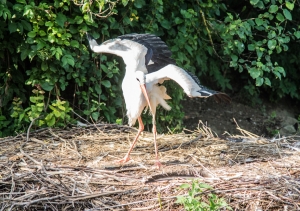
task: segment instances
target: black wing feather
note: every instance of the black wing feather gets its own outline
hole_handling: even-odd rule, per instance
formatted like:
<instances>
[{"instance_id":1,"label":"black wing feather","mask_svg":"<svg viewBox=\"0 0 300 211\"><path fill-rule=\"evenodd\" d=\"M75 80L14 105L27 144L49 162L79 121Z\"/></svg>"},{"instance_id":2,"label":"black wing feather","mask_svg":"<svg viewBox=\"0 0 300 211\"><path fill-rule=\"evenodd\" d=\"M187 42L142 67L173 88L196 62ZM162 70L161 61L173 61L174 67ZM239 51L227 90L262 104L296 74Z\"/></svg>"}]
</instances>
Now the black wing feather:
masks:
<instances>
[{"instance_id":1,"label":"black wing feather","mask_svg":"<svg viewBox=\"0 0 300 211\"><path fill-rule=\"evenodd\" d=\"M132 34L128 34L119 36L118 38L122 39L126 39L134 41L143 45L148 49L147 53L145 56L145 64L147 69L149 73L154 72L168 65L169 64L176 64L174 59L171 58L172 53L168 47L165 42L163 42L160 38L155 35L151 34L138 34L134 33ZM149 61L151 60L152 62Z\"/></svg>"}]
</instances>

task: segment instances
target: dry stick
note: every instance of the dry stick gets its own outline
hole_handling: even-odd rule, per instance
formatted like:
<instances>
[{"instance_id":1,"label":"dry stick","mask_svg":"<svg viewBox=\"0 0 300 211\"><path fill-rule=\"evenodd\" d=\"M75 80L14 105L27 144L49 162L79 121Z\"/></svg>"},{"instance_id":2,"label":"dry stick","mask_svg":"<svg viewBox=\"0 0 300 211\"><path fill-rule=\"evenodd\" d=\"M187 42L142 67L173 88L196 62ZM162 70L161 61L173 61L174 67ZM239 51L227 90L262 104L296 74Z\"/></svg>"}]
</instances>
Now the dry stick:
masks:
<instances>
[{"instance_id":1,"label":"dry stick","mask_svg":"<svg viewBox=\"0 0 300 211\"><path fill-rule=\"evenodd\" d=\"M273 197L274 199L281 202L285 204L289 204L294 205L292 203L284 201L280 198L276 196L269 191L263 191Z\"/></svg>"},{"instance_id":2,"label":"dry stick","mask_svg":"<svg viewBox=\"0 0 300 211\"><path fill-rule=\"evenodd\" d=\"M27 130L27 135L26 142L30 141L29 140L29 138L30 130L34 122L38 119L44 117L42 116L44 115L40 116L36 118L33 119L30 124Z\"/></svg>"},{"instance_id":3,"label":"dry stick","mask_svg":"<svg viewBox=\"0 0 300 211\"><path fill-rule=\"evenodd\" d=\"M26 142L21 145L20 148L20 152L25 156L36 164L42 167L43 165L42 163L37 161L30 156L26 153L23 151L22 147L26 145L27 142L29 142L29 138L30 130L34 122L38 119L42 117L43 116L40 116L32 120L27 130L26 141Z\"/></svg>"},{"instance_id":4,"label":"dry stick","mask_svg":"<svg viewBox=\"0 0 300 211\"><path fill-rule=\"evenodd\" d=\"M168 151L171 150L176 149L180 147L188 145L199 140L202 136L202 134L199 135L199 136L189 141L176 145L174 145L168 148L159 149L160 152Z\"/></svg>"},{"instance_id":5,"label":"dry stick","mask_svg":"<svg viewBox=\"0 0 300 211\"><path fill-rule=\"evenodd\" d=\"M77 146L75 144L76 148L75 147L76 150L74 150L69 147L68 147L66 143L67 143L67 140L63 139L65 138L62 138L54 133L51 129L50 127L49 129L49 133L50 131L51 135L55 136L55 137L64 142L65 142L65 147L66 147L71 151L75 152L78 156L80 158L79 161L82 159L82 155L77 151Z\"/></svg>"},{"instance_id":6,"label":"dry stick","mask_svg":"<svg viewBox=\"0 0 300 211\"><path fill-rule=\"evenodd\" d=\"M151 201L157 201L160 199L156 198L152 198L152 199L143 200L139 201L131 202L124 204L117 205L111 206L109 207L112 208L121 207L135 204L148 202ZM159 204L155 204L157 205L153 205L149 207L141 208L133 208L130 210L151 210L153 208L160 206ZM169 202L178 197L179 196L172 196L170 197L162 197L161 199L163 200L170 199L170 200L162 202L162 206L163 205L168 202ZM179 195L185 197L189 195L187 194L183 194L185 195Z\"/></svg>"},{"instance_id":7,"label":"dry stick","mask_svg":"<svg viewBox=\"0 0 300 211\"><path fill-rule=\"evenodd\" d=\"M39 195L39 192L41 192L45 190L45 189L43 186L42 188L34 192L30 193L24 195L13 199L15 201L24 201L26 199L35 195Z\"/></svg>"},{"instance_id":8,"label":"dry stick","mask_svg":"<svg viewBox=\"0 0 300 211\"><path fill-rule=\"evenodd\" d=\"M72 114L73 113L81 119L85 121L88 125L90 125L92 124L78 114L72 109L71 110Z\"/></svg>"},{"instance_id":9,"label":"dry stick","mask_svg":"<svg viewBox=\"0 0 300 211\"><path fill-rule=\"evenodd\" d=\"M10 169L12 177L11 181L12 179L11 189L10 193L13 193L15 188L15 184L13 175L13 171L12 168L14 167L15 163L13 163ZM10 201L12 198L12 194L10 194L9 197Z\"/></svg>"},{"instance_id":10,"label":"dry stick","mask_svg":"<svg viewBox=\"0 0 300 211\"><path fill-rule=\"evenodd\" d=\"M14 141L15 140L20 136L22 136L20 134L12 138L6 139L0 141L0 144L7 142Z\"/></svg>"},{"instance_id":11,"label":"dry stick","mask_svg":"<svg viewBox=\"0 0 300 211\"><path fill-rule=\"evenodd\" d=\"M20 146L20 152L29 159L39 166L41 167L44 165L42 163L37 161L33 158L23 151L22 146ZM23 145L25 145L24 143Z\"/></svg>"},{"instance_id":12,"label":"dry stick","mask_svg":"<svg viewBox=\"0 0 300 211\"><path fill-rule=\"evenodd\" d=\"M155 204L151 206L146 207L142 207L141 209L141 207L137 208L131 208L131 210L151 210L157 207L160 207L160 210L162 210L162 207L167 203L173 201L171 200L167 200L169 201L160 202L160 204Z\"/></svg>"},{"instance_id":13,"label":"dry stick","mask_svg":"<svg viewBox=\"0 0 300 211\"><path fill-rule=\"evenodd\" d=\"M259 136L250 132L245 130L241 128L240 128L235 119L234 117L233 119L234 121L237 126L237 128L242 134L246 136L247 135L252 138L258 138Z\"/></svg>"},{"instance_id":14,"label":"dry stick","mask_svg":"<svg viewBox=\"0 0 300 211\"><path fill-rule=\"evenodd\" d=\"M89 194L85 194L81 196L66 196L65 198L71 201L75 201L79 200L95 198L97 197L111 195L124 193L130 191L128 190L122 190L124 191L119 190L117 191L113 191L97 193Z\"/></svg>"},{"instance_id":15,"label":"dry stick","mask_svg":"<svg viewBox=\"0 0 300 211\"><path fill-rule=\"evenodd\" d=\"M207 171L213 176L215 177L213 178L220 179L218 176L217 178L216 175L207 168L203 166L201 162L199 162L193 155L189 155L201 166L203 167L201 168L203 168Z\"/></svg>"},{"instance_id":16,"label":"dry stick","mask_svg":"<svg viewBox=\"0 0 300 211\"><path fill-rule=\"evenodd\" d=\"M206 19L202 10L200 10L201 15L203 20L203 22L207 31L209 38L211 44L215 54L223 61L224 61L222 57L216 52L213 41L212 40L211 33L206 22ZM199 3L197 0L198 4L199 4Z\"/></svg>"},{"instance_id":17,"label":"dry stick","mask_svg":"<svg viewBox=\"0 0 300 211\"><path fill-rule=\"evenodd\" d=\"M49 197L41 198L34 200L32 200L28 202L20 202L12 204L14 205L21 205L30 206L28 205L33 204L37 202L44 201L51 201L51 200L59 198L65 196L63 195L56 195L58 196Z\"/></svg>"}]
</instances>

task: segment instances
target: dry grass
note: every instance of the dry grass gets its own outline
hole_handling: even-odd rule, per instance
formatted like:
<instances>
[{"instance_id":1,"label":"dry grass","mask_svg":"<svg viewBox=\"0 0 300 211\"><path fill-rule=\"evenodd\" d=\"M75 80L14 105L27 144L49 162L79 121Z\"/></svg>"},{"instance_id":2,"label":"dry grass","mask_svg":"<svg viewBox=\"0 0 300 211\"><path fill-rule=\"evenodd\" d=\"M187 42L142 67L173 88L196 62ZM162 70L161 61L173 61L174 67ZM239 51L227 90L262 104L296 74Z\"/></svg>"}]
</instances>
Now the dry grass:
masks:
<instances>
[{"instance_id":1,"label":"dry grass","mask_svg":"<svg viewBox=\"0 0 300 211\"><path fill-rule=\"evenodd\" d=\"M151 133L145 132L138 142L131 156L132 160L122 166L113 162L124 156L135 134L134 130L125 126L105 124L86 127L75 127L67 130L53 129L45 129L14 137L0 139L0 210L16 210L20 209L39 210L184 210L181 206L175 204L176 196L188 193L177 188L183 183L190 183L193 178L211 185L218 196L225 198L233 210L300 210L300 189L299 136L267 139L252 134L238 127L241 132L242 136L227 135L222 138L217 137L211 130L201 123L199 128L191 134L184 134L158 135L158 144L160 157L164 167L160 170L154 169L154 148Z\"/></svg>"}]
</instances>

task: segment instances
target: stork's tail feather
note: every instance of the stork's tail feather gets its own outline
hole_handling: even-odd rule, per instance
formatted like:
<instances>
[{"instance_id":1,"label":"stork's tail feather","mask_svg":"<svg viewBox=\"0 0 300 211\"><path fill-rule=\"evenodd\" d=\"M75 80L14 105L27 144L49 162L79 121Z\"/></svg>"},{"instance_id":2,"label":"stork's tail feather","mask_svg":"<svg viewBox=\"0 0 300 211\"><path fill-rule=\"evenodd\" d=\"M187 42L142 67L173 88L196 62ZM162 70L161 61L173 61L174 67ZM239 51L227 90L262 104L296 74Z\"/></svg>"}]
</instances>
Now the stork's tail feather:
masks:
<instances>
[{"instance_id":1,"label":"stork's tail feather","mask_svg":"<svg viewBox=\"0 0 300 211\"><path fill-rule=\"evenodd\" d=\"M207 97L208 97L218 93L217 91L211 90L201 85L198 86L201 88L199 91L196 92L198 92L202 95L200 96Z\"/></svg>"},{"instance_id":2,"label":"stork's tail feather","mask_svg":"<svg viewBox=\"0 0 300 211\"><path fill-rule=\"evenodd\" d=\"M213 95L214 98L217 103L223 102L227 103L231 103L231 98L226 94L221 92L217 92L217 93Z\"/></svg>"},{"instance_id":3,"label":"stork's tail feather","mask_svg":"<svg viewBox=\"0 0 300 211\"><path fill-rule=\"evenodd\" d=\"M227 94L220 92L212 90L201 85L200 84L201 90L197 91L202 95L200 96L207 97L213 96L216 102L218 103L223 102L230 103L231 101L231 99Z\"/></svg>"}]
</instances>

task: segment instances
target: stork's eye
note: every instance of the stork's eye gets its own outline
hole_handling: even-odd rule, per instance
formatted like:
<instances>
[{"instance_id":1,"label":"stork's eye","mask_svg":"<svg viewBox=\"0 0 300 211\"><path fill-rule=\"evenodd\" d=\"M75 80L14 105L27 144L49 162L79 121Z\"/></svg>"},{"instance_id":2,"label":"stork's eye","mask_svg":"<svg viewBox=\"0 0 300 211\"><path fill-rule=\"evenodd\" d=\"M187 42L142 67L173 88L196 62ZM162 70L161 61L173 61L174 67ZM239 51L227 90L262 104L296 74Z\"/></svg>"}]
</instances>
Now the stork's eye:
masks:
<instances>
[{"instance_id":1,"label":"stork's eye","mask_svg":"<svg viewBox=\"0 0 300 211\"><path fill-rule=\"evenodd\" d=\"M139 78L136 78L136 80L140 82Z\"/></svg>"}]
</instances>

